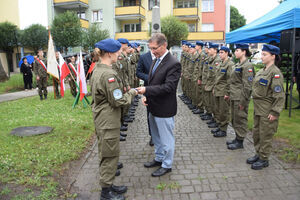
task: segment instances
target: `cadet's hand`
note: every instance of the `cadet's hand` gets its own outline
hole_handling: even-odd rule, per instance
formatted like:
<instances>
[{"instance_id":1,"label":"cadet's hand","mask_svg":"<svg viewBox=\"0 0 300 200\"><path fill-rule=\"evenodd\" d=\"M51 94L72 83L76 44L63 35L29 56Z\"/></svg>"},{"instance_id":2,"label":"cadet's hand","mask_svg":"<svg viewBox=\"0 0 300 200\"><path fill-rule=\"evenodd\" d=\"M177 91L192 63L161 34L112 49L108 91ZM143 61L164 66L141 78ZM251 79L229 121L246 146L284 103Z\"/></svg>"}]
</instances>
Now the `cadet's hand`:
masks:
<instances>
[{"instance_id":1,"label":"cadet's hand","mask_svg":"<svg viewBox=\"0 0 300 200\"><path fill-rule=\"evenodd\" d=\"M124 86L124 92L128 91L127 90L126 86L125 88Z\"/></svg>"},{"instance_id":2,"label":"cadet's hand","mask_svg":"<svg viewBox=\"0 0 300 200\"><path fill-rule=\"evenodd\" d=\"M199 86L200 85L202 84L202 81L200 80L197 81Z\"/></svg>"},{"instance_id":3,"label":"cadet's hand","mask_svg":"<svg viewBox=\"0 0 300 200\"><path fill-rule=\"evenodd\" d=\"M147 100L145 96L142 98L142 103L144 106L148 106L148 104L146 102Z\"/></svg>"},{"instance_id":4,"label":"cadet's hand","mask_svg":"<svg viewBox=\"0 0 300 200\"><path fill-rule=\"evenodd\" d=\"M41 79L40 78L39 76L36 76L36 79L37 81Z\"/></svg>"},{"instance_id":5,"label":"cadet's hand","mask_svg":"<svg viewBox=\"0 0 300 200\"><path fill-rule=\"evenodd\" d=\"M146 91L146 87L138 87L137 89L139 93L140 94L144 94Z\"/></svg>"},{"instance_id":6,"label":"cadet's hand","mask_svg":"<svg viewBox=\"0 0 300 200\"><path fill-rule=\"evenodd\" d=\"M229 100L230 98L230 96L225 95L224 98L225 100Z\"/></svg>"},{"instance_id":7,"label":"cadet's hand","mask_svg":"<svg viewBox=\"0 0 300 200\"><path fill-rule=\"evenodd\" d=\"M127 88L128 92L131 88L129 85Z\"/></svg>"},{"instance_id":8,"label":"cadet's hand","mask_svg":"<svg viewBox=\"0 0 300 200\"><path fill-rule=\"evenodd\" d=\"M270 114L269 113L268 118L270 121L273 121L277 119L277 117Z\"/></svg>"},{"instance_id":9,"label":"cadet's hand","mask_svg":"<svg viewBox=\"0 0 300 200\"><path fill-rule=\"evenodd\" d=\"M240 105L239 104L239 109L242 110L244 110L244 106Z\"/></svg>"}]
</instances>

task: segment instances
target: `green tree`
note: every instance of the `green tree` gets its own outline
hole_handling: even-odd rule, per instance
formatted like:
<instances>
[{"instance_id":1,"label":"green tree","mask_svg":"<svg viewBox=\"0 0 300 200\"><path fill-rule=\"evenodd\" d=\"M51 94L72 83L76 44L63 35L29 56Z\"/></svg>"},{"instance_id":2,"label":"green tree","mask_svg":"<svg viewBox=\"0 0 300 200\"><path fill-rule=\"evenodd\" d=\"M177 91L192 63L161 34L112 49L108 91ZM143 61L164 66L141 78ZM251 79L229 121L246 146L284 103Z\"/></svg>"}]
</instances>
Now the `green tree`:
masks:
<instances>
[{"instance_id":1,"label":"green tree","mask_svg":"<svg viewBox=\"0 0 300 200\"><path fill-rule=\"evenodd\" d=\"M25 47L32 49L36 53L38 49L43 48L46 46L47 46L48 40L48 33L47 29L43 26L39 24L34 24L25 29L24 30L21 34L20 41L21 39L21 44Z\"/></svg>"},{"instance_id":2,"label":"green tree","mask_svg":"<svg viewBox=\"0 0 300 200\"><path fill-rule=\"evenodd\" d=\"M230 6L230 31L232 31L241 27L245 25L246 25L246 20L244 16L239 13L238 9L233 6Z\"/></svg>"},{"instance_id":3,"label":"green tree","mask_svg":"<svg viewBox=\"0 0 300 200\"><path fill-rule=\"evenodd\" d=\"M12 55L14 47L16 47L18 42L17 40L18 34L18 30L17 26L9 22L3 22L1 23L0 24L0 49L6 52L7 54L8 63L9 69L11 69L13 64L12 59ZM0 81L4 81L8 78L3 68L2 64L0 64Z\"/></svg>"},{"instance_id":4,"label":"green tree","mask_svg":"<svg viewBox=\"0 0 300 200\"><path fill-rule=\"evenodd\" d=\"M92 24L86 31L83 31L83 37L82 35L83 41L83 47L87 50L91 48L94 48L95 43L96 43L99 41L110 37L109 30L105 29L101 29L101 27L96 24Z\"/></svg>"},{"instance_id":5,"label":"green tree","mask_svg":"<svg viewBox=\"0 0 300 200\"><path fill-rule=\"evenodd\" d=\"M175 45L180 45L180 41L186 39L188 35L188 27L186 23L180 21L180 20L173 16L167 16L162 18L161 19L161 29L162 33L164 33L167 38L168 42L168 48L169 48Z\"/></svg>"},{"instance_id":6,"label":"green tree","mask_svg":"<svg viewBox=\"0 0 300 200\"><path fill-rule=\"evenodd\" d=\"M81 32L82 34L81 28L80 21L75 12L69 11L67 11L63 13L56 16L55 17L52 24L51 30L52 36L53 34L53 39L55 43L58 47L64 47L67 54L67 48L69 47L73 47L81 45Z\"/></svg>"}]
</instances>

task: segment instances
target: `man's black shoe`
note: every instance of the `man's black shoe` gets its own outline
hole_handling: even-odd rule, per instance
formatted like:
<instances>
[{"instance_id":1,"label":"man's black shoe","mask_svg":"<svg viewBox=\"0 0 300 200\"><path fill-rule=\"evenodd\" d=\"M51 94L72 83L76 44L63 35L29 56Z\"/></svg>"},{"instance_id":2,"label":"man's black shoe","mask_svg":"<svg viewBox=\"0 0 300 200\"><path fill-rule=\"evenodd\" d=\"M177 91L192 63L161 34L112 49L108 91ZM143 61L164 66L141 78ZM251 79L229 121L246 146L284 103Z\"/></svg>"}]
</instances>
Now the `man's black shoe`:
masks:
<instances>
[{"instance_id":1,"label":"man's black shoe","mask_svg":"<svg viewBox=\"0 0 300 200\"><path fill-rule=\"evenodd\" d=\"M115 176L120 176L121 173L119 169L118 168L115 174Z\"/></svg>"},{"instance_id":2,"label":"man's black shoe","mask_svg":"<svg viewBox=\"0 0 300 200\"><path fill-rule=\"evenodd\" d=\"M122 194L127 192L127 186L118 186L112 185L111 188L111 190L118 194Z\"/></svg>"},{"instance_id":3,"label":"man's black shoe","mask_svg":"<svg viewBox=\"0 0 300 200\"><path fill-rule=\"evenodd\" d=\"M258 170L260 170L264 168L269 166L269 164L268 160L264 160L258 159L256 162L251 165L251 169Z\"/></svg>"},{"instance_id":4,"label":"man's black shoe","mask_svg":"<svg viewBox=\"0 0 300 200\"><path fill-rule=\"evenodd\" d=\"M164 175L172 171L172 169L170 168L165 168L161 167L155 171L151 174L153 177L159 177Z\"/></svg>"},{"instance_id":5,"label":"man's black shoe","mask_svg":"<svg viewBox=\"0 0 300 200\"><path fill-rule=\"evenodd\" d=\"M233 144L236 143L236 139L237 141L236 137L235 139L227 141L226 144L227 145Z\"/></svg>"},{"instance_id":6,"label":"man's black shoe","mask_svg":"<svg viewBox=\"0 0 300 200\"><path fill-rule=\"evenodd\" d=\"M125 133L120 132L120 136L125 137L127 137L127 134Z\"/></svg>"},{"instance_id":7,"label":"man's black shoe","mask_svg":"<svg viewBox=\"0 0 300 200\"><path fill-rule=\"evenodd\" d=\"M129 129L125 126L121 126L120 129L120 131L127 131Z\"/></svg>"},{"instance_id":8,"label":"man's black shoe","mask_svg":"<svg viewBox=\"0 0 300 200\"><path fill-rule=\"evenodd\" d=\"M254 156L247 159L246 162L248 164L252 164L256 162L257 160L258 162L259 156L257 154L255 155Z\"/></svg>"},{"instance_id":9,"label":"man's black shoe","mask_svg":"<svg viewBox=\"0 0 300 200\"><path fill-rule=\"evenodd\" d=\"M152 136L149 141L149 145L152 146L154 146L154 144L152 140Z\"/></svg>"},{"instance_id":10,"label":"man's black shoe","mask_svg":"<svg viewBox=\"0 0 300 200\"><path fill-rule=\"evenodd\" d=\"M40 100L43 100L43 96L41 94L40 96Z\"/></svg>"},{"instance_id":11,"label":"man's black shoe","mask_svg":"<svg viewBox=\"0 0 300 200\"><path fill-rule=\"evenodd\" d=\"M227 133L224 131L219 130L221 131L214 133L214 135L212 136L217 137L223 137L227 136Z\"/></svg>"},{"instance_id":12,"label":"man's black shoe","mask_svg":"<svg viewBox=\"0 0 300 200\"><path fill-rule=\"evenodd\" d=\"M155 160L153 160L153 161L145 163L144 162L144 167L149 168L156 167L157 166L161 166L162 164L162 162L159 162Z\"/></svg>"},{"instance_id":13,"label":"man's black shoe","mask_svg":"<svg viewBox=\"0 0 300 200\"><path fill-rule=\"evenodd\" d=\"M220 128L218 128L211 130L211 132L212 134L216 133L220 131Z\"/></svg>"},{"instance_id":14,"label":"man's black shoe","mask_svg":"<svg viewBox=\"0 0 300 200\"><path fill-rule=\"evenodd\" d=\"M229 144L227 147L228 149L233 150L239 149L243 148L243 140L240 140L236 139L236 142L232 144Z\"/></svg>"},{"instance_id":15,"label":"man's black shoe","mask_svg":"<svg viewBox=\"0 0 300 200\"><path fill-rule=\"evenodd\" d=\"M120 135L120 141L126 141L126 138Z\"/></svg>"},{"instance_id":16,"label":"man's black shoe","mask_svg":"<svg viewBox=\"0 0 300 200\"><path fill-rule=\"evenodd\" d=\"M117 165L117 169L119 169L123 168L123 163L122 162L118 162Z\"/></svg>"},{"instance_id":17,"label":"man's black shoe","mask_svg":"<svg viewBox=\"0 0 300 200\"><path fill-rule=\"evenodd\" d=\"M47 95L44 95L44 99L46 100L47 99Z\"/></svg>"},{"instance_id":18,"label":"man's black shoe","mask_svg":"<svg viewBox=\"0 0 300 200\"><path fill-rule=\"evenodd\" d=\"M125 200L125 197L123 195L115 193L114 190L113 192L111 187L108 188L102 188L100 200Z\"/></svg>"},{"instance_id":19,"label":"man's black shoe","mask_svg":"<svg viewBox=\"0 0 300 200\"><path fill-rule=\"evenodd\" d=\"M218 124L216 123L212 123L207 126L210 128L217 128L218 126Z\"/></svg>"}]
</instances>

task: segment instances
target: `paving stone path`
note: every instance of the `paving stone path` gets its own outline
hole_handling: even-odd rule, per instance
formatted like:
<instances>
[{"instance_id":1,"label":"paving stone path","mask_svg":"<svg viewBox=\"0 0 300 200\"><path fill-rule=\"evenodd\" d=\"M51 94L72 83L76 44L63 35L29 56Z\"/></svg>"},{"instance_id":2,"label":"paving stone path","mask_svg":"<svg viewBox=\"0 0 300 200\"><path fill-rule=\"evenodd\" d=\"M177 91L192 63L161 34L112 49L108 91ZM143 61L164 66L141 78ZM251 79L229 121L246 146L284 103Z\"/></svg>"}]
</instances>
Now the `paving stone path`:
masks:
<instances>
[{"instance_id":1,"label":"paving stone path","mask_svg":"<svg viewBox=\"0 0 300 200\"><path fill-rule=\"evenodd\" d=\"M148 145L149 138L147 129L146 112L145 107L140 104L136 113L136 120L129 125L127 140L126 142L121 142L121 153L120 160L124 165L120 176L116 178L115 185L122 184L129 186L126 195L126 199L131 200L183 200L188 199L192 200L205 199L222 199L226 200L230 199L277 200L281 199L288 200L300 200L300 180L299 169L289 169L281 162L273 156L270 161L270 167L257 171L252 170L249 165L245 162L247 158L253 155L254 150L250 133L245 143L245 149L235 151L227 150L225 141L234 137L232 129L226 138L215 138L210 134L210 130L198 115L193 115L189 109L178 99L178 113L175 119L176 123L175 128L176 144L173 171L165 176L157 178L151 177L151 172L156 169L147 169L143 167L143 163L153 159L153 148ZM85 163L80 170L70 191L78 194L77 200L98 200L100 195L98 180L99 176L98 171L98 161L97 146L95 143L94 147L86 157Z\"/></svg>"}]
</instances>

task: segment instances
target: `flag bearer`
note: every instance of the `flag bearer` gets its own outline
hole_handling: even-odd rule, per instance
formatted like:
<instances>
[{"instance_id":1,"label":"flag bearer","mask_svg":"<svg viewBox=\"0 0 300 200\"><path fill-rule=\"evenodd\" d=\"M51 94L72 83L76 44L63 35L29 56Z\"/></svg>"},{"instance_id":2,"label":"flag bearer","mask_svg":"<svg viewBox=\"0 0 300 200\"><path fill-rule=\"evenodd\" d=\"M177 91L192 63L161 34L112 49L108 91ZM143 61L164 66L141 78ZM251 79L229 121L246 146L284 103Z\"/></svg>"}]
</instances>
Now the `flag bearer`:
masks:
<instances>
[{"instance_id":1,"label":"flag bearer","mask_svg":"<svg viewBox=\"0 0 300 200\"><path fill-rule=\"evenodd\" d=\"M34 64L34 74L35 72L38 87L38 91L40 98L40 100L43 100L43 96L44 94L44 98L47 99L47 93L48 95L47 88L47 80L48 82L47 68L46 63L47 65L47 61L44 57L44 54L42 49L38 50L38 55L35 59Z\"/></svg>"}]
</instances>

